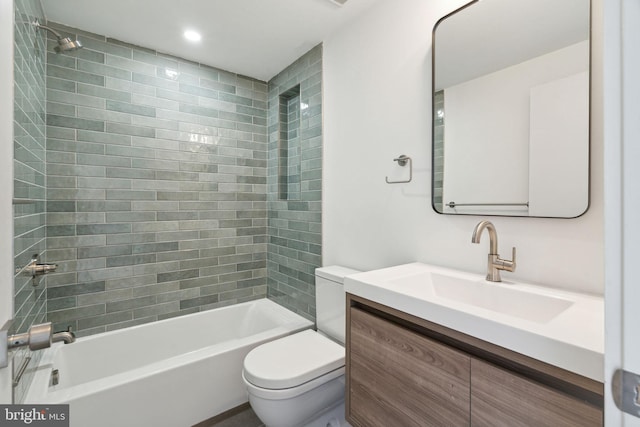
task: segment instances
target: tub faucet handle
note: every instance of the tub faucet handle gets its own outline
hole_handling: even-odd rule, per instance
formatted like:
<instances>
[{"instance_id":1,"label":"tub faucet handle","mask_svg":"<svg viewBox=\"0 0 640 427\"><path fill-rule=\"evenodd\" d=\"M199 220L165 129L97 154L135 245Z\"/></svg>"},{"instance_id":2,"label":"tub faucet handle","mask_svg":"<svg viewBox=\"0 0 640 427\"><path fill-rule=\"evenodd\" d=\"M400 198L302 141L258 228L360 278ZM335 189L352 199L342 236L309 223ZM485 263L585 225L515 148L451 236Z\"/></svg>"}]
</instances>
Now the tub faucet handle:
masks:
<instances>
[{"instance_id":1,"label":"tub faucet handle","mask_svg":"<svg viewBox=\"0 0 640 427\"><path fill-rule=\"evenodd\" d=\"M38 263L36 259L32 259L32 261L25 267L25 271L30 275L34 277L56 271L58 264L46 264Z\"/></svg>"},{"instance_id":2,"label":"tub faucet handle","mask_svg":"<svg viewBox=\"0 0 640 427\"><path fill-rule=\"evenodd\" d=\"M32 325L27 332L8 336L8 349L10 349L28 346L31 351L41 350L50 347L52 342L52 324L50 322L41 324Z\"/></svg>"}]
</instances>

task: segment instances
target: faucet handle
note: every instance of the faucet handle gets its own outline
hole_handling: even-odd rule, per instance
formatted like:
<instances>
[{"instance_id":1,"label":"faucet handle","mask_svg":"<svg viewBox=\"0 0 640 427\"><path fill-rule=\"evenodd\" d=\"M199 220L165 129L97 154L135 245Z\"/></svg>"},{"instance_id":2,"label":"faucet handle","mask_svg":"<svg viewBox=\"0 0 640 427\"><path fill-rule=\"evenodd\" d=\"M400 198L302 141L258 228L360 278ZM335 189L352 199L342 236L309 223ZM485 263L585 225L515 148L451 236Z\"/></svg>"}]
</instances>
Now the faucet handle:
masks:
<instances>
[{"instance_id":1,"label":"faucet handle","mask_svg":"<svg viewBox=\"0 0 640 427\"><path fill-rule=\"evenodd\" d=\"M516 269L516 249L514 246L511 250L511 259L503 259L498 256L493 263L498 270L513 271Z\"/></svg>"},{"instance_id":2,"label":"faucet handle","mask_svg":"<svg viewBox=\"0 0 640 427\"><path fill-rule=\"evenodd\" d=\"M40 324L32 325L27 332L8 336L8 349L18 348L19 347L28 346L31 351L39 350L50 347L52 342L52 326L51 322Z\"/></svg>"},{"instance_id":3,"label":"faucet handle","mask_svg":"<svg viewBox=\"0 0 640 427\"><path fill-rule=\"evenodd\" d=\"M512 272L515 270L516 266L516 248L512 246L512 259L510 260L505 260L498 257L496 264L498 264L497 268L507 271Z\"/></svg>"}]
</instances>

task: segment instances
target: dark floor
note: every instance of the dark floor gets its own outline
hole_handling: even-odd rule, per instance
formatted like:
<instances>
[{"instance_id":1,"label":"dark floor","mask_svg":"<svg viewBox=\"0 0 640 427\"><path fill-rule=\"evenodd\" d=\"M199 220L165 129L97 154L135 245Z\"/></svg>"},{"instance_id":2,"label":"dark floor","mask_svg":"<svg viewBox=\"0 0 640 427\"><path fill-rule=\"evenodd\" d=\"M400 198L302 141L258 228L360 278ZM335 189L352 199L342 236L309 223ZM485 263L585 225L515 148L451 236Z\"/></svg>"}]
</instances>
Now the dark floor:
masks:
<instances>
[{"instance_id":1,"label":"dark floor","mask_svg":"<svg viewBox=\"0 0 640 427\"><path fill-rule=\"evenodd\" d=\"M210 423L201 423L196 426L199 427L264 427L264 425L255 414L249 406L248 408L242 410L242 411L220 421L216 421L214 420Z\"/></svg>"},{"instance_id":2,"label":"dark floor","mask_svg":"<svg viewBox=\"0 0 640 427\"><path fill-rule=\"evenodd\" d=\"M240 407L233 410L234 414L228 417L224 415L222 420L211 419L210 422L203 422L193 427L266 427L259 419L251 408L247 404L246 407ZM343 426L351 426L348 422Z\"/></svg>"},{"instance_id":3,"label":"dark floor","mask_svg":"<svg viewBox=\"0 0 640 427\"><path fill-rule=\"evenodd\" d=\"M259 419L251 408L249 408L225 420L215 424L215 427L264 427L264 425Z\"/></svg>"}]
</instances>

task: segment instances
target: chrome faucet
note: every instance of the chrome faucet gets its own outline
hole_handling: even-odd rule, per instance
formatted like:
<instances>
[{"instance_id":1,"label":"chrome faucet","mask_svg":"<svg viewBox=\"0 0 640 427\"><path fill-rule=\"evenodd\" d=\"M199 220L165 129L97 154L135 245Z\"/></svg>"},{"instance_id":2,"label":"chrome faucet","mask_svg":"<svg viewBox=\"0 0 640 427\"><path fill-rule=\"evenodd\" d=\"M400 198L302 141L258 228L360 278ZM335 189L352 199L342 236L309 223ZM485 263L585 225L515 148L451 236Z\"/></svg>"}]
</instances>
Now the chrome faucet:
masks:
<instances>
[{"instance_id":1,"label":"chrome faucet","mask_svg":"<svg viewBox=\"0 0 640 427\"><path fill-rule=\"evenodd\" d=\"M52 334L52 343L60 342L64 342L64 344L70 344L75 342L76 338L76 337L75 333L71 331L71 327L68 327L66 331L60 331Z\"/></svg>"},{"instance_id":2,"label":"chrome faucet","mask_svg":"<svg viewBox=\"0 0 640 427\"><path fill-rule=\"evenodd\" d=\"M75 342L75 334L69 330L53 333L52 324L50 322L45 324L32 325L29 330L25 333L8 336L7 340L8 344L8 350L21 347L28 346L30 350L35 351L50 347L52 343L63 341L66 345Z\"/></svg>"},{"instance_id":3,"label":"chrome faucet","mask_svg":"<svg viewBox=\"0 0 640 427\"><path fill-rule=\"evenodd\" d=\"M501 282L500 270L505 270L511 272L515 271L516 263L516 248L512 247L512 260L506 260L499 258L498 251L498 239L496 230L493 224L487 220L479 222L474 229L472 236L472 243L480 243L481 235L485 228L488 230L490 242L490 248L488 256L487 273L486 280L496 282Z\"/></svg>"}]
</instances>

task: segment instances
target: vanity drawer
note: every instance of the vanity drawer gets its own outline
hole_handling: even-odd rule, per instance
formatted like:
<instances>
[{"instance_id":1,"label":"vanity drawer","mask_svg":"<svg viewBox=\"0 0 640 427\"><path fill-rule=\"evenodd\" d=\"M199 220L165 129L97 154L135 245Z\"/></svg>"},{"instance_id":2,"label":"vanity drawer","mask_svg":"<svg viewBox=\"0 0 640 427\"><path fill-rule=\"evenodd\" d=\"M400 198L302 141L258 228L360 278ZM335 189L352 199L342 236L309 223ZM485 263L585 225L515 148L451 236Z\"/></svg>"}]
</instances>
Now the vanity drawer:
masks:
<instances>
[{"instance_id":1,"label":"vanity drawer","mask_svg":"<svg viewBox=\"0 0 640 427\"><path fill-rule=\"evenodd\" d=\"M602 410L565 394L480 360L471 358L471 427L511 427L522 426L551 427L595 427L603 425L603 415Z\"/></svg>"},{"instance_id":2,"label":"vanity drawer","mask_svg":"<svg viewBox=\"0 0 640 427\"><path fill-rule=\"evenodd\" d=\"M357 426L377 427L402 426L440 426L449 425L458 426L469 425L469 399L470 357L465 354L396 324L356 308L351 308L350 323L349 381L347 390L349 403L350 422Z\"/></svg>"}]
</instances>

